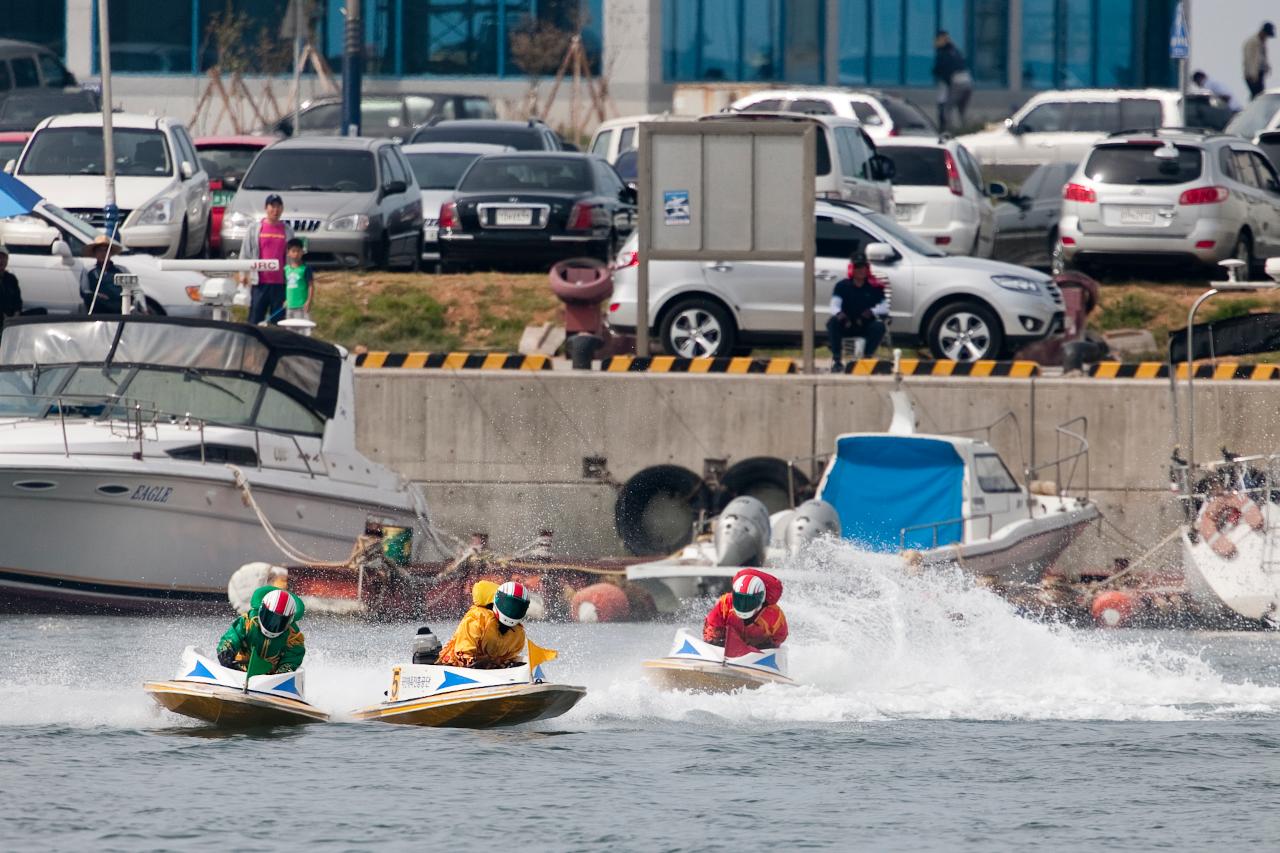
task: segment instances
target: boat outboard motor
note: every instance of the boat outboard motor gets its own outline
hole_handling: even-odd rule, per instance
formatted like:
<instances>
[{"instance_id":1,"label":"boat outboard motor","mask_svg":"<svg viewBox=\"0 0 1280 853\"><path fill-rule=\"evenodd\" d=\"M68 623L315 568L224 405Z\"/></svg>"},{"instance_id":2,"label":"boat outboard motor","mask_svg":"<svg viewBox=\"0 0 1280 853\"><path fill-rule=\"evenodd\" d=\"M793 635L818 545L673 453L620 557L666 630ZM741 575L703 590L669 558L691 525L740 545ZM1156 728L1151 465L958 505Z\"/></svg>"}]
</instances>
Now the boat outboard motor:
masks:
<instances>
[{"instance_id":1,"label":"boat outboard motor","mask_svg":"<svg viewBox=\"0 0 1280 853\"><path fill-rule=\"evenodd\" d=\"M800 505L794 512L788 521L783 538L783 544L789 554L794 555L806 544L826 535L830 535L838 538L841 534L841 526L837 511L830 503L820 499L811 499Z\"/></svg>"},{"instance_id":2,"label":"boat outboard motor","mask_svg":"<svg viewBox=\"0 0 1280 853\"><path fill-rule=\"evenodd\" d=\"M425 626L419 628L413 642L412 664L435 665L443 648L438 638L434 635L429 627Z\"/></svg>"},{"instance_id":3,"label":"boat outboard motor","mask_svg":"<svg viewBox=\"0 0 1280 853\"><path fill-rule=\"evenodd\" d=\"M768 510L759 499L748 496L741 496L731 501L720 514L715 522L714 539L717 566L745 566L762 564L765 559L771 530Z\"/></svg>"}]
</instances>

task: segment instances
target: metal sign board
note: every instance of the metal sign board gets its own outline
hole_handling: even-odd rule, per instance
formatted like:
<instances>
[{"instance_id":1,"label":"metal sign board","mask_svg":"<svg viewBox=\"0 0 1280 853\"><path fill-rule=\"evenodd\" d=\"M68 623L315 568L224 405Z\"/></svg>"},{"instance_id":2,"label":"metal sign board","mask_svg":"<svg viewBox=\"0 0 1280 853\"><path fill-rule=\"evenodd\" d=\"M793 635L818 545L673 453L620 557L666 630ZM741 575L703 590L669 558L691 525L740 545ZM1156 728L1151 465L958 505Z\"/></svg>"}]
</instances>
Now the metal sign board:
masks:
<instances>
[{"instance_id":1,"label":"metal sign board","mask_svg":"<svg viewBox=\"0 0 1280 853\"><path fill-rule=\"evenodd\" d=\"M1176 7L1170 37L1170 59L1188 59L1190 51L1189 36L1189 31L1184 3L1179 2Z\"/></svg>"},{"instance_id":2,"label":"metal sign board","mask_svg":"<svg viewBox=\"0 0 1280 853\"><path fill-rule=\"evenodd\" d=\"M649 260L726 261L795 261L804 263L804 305L806 317L813 318L814 186L817 129L809 122L746 120L641 123L638 148L638 203L639 258L637 305L637 349L640 355L648 355L649 299ZM807 367L812 365L813 329L811 321L802 328Z\"/></svg>"}]
</instances>

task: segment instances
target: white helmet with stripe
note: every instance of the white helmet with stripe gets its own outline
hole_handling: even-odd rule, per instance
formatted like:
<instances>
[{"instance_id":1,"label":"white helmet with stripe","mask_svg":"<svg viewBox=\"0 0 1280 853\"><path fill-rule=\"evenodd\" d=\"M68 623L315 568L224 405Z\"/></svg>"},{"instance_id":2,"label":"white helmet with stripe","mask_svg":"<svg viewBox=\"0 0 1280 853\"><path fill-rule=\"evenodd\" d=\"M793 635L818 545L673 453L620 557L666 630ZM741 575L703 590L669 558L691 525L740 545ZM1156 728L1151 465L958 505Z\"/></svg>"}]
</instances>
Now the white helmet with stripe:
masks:
<instances>
[{"instance_id":1,"label":"white helmet with stripe","mask_svg":"<svg viewBox=\"0 0 1280 853\"><path fill-rule=\"evenodd\" d=\"M501 585L496 592L494 598L494 612L498 620L505 626L514 627L521 623L529 610L530 598L523 584L512 580Z\"/></svg>"},{"instance_id":2,"label":"white helmet with stripe","mask_svg":"<svg viewBox=\"0 0 1280 853\"><path fill-rule=\"evenodd\" d=\"M732 606L735 613L740 619L747 620L758 614L764 605L766 594L765 582L758 576L743 574L734 580L732 586Z\"/></svg>"},{"instance_id":3,"label":"white helmet with stripe","mask_svg":"<svg viewBox=\"0 0 1280 853\"><path fill-rule=\"evenodd\" d=\"M277 589L268 593L263 597L258 613L259 628L265 636L274 638L281 635L288 627L296 612L296 606L293 596L285 590Z\"/></svg>"}]
</instances>

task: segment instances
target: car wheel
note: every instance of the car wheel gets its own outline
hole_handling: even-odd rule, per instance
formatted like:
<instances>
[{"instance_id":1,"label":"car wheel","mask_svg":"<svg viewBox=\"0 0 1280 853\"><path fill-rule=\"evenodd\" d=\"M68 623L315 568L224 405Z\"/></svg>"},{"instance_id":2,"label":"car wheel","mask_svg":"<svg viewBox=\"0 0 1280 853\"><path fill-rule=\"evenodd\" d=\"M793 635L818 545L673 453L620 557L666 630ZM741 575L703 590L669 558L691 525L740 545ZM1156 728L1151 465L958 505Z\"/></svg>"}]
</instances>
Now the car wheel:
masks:
<instances>
[{"instance_id":1,"label":"car wheel","mask_svg":"<svg viewBox=\"0 0 1280 853\"><path fill-rule=\"evenodd\" d=\"M1254 254L1252 239L1248 232L1241 231L1232 252L1232 257L1246 263L1245 270L1246 279L1251 280L1258 271L1258 264Z\"/></svg>"},{"instance_id":2,"label":"car wheel","mask_svg":"<svg viewBox=\"0 0 1280 853\"><path fill-rule=\"evenodd\" d=\"M735 346L736 332L733 321L723 307L709 300L695 298L679 302L666 313L660 329L660 338L663 348L668 354L684 358L729 356Z\"/></svg>"},{"instance_id":3,"label":"car wheel","mask_svg":"<svg viewBox=\"0 0 1280 853\"><path fill-rule=\"evenodd\" d=\"M175 258L182 259L187 257L188 229L186 220L184 219L180 235L179 243L175 254Z\"/></svg>"},{"instance_id":4,"label":"car wheel","mask_svg":"<svg viewBox=\"0 0 1280 853\"><path fill-rule=\"evenodd\" d=\"M1003 334L998 320L986 306L976 302L963 301L947 305L935 315L929 325L927 335L928 344L935 358L966 362L995 358L1002 351L1003 343Z\"/></svg>"},{"instance_id":5,"label":"car wheel","mask_svg":"<svg viewBox=\"0 0 1280 853\"><path fill-rule=\"evenodd\" d=\"M1062 245L1056 230L1050 232L1048 246L1048 254L1050 261L1049 265L1051 274L1056 275L1066 271L1068 267Z\"/></svg>"}]
</instances>

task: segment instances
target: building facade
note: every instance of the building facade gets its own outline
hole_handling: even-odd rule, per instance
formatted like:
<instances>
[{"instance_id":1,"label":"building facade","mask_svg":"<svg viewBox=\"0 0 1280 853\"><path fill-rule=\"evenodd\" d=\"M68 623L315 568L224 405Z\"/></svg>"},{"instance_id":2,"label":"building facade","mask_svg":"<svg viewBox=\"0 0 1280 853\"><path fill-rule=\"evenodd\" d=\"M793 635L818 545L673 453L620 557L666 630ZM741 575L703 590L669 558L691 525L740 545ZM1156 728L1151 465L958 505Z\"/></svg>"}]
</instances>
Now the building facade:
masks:
<instances>
[{"instance_id":1,"label":"building facade","mask_svg":"<svg viewBox=\"0 0 1280 853\"><path fill-rule=\"evenodd\" d=\"M676 86L733 84L739 88L792 84L869 86L902 91L920 101L930 99L934 33L947 29L969 60L977 89L976 104L996 117L1036 90L1061 87L1174 86L1176 69L1168 57L1168 31L1174 0L664 0L363 0L363 37L369 86L385 89L434 88L488 93L498 102L516 103L535 77L549 77L560 63L544 48L539 54L537 32L579 30L592 67L606 74L618 113L670 110ZM294 4L310 22L317 50L336 71L341 66L345 0L110 0L110 27L117 99L127 108L166 111L179 116L194 106L199 80L213 65L239 70L249 78L289 73ZM47 44L65 57L69 68L86 79L97 74L96 5L92 0L0 0L0 35Z\"/></svg>"}]
</instances>

